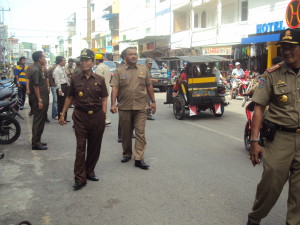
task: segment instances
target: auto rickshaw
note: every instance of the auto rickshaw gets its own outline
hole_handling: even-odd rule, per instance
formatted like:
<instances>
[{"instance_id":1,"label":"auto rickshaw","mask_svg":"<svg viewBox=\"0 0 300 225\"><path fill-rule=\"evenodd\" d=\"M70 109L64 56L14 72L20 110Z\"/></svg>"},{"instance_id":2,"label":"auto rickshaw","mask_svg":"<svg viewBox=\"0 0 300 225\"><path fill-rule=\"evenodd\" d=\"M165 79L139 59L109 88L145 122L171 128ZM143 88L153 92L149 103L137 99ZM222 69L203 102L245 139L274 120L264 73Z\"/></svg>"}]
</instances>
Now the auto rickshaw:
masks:
<instances>
[{"instance_id":1,"label":"auto rickshaw","mask_svg":"<svg viewBox=\"0 0 300 225\"><path fill-rule=\"evenodd\" d=\"M191 68L188 73L186 81L182 81L179 85L179 90L174 98L172 95L173 90L173 86L169 85L167 92L167 98L165 104L173 104L173 110L175 118L179 120L183 119L187 110L190 116L198 115L199 112L209 110L217 117L221 117L224 113L225 99L225 86L221 80L218 81L216 75L212 73L212 70L205 67L206 63L213 62L226 61L230 61L224 57L216 56L204 56L178 56L179 59L186 61L192 64Z\"/></svg>"}]
</instances>

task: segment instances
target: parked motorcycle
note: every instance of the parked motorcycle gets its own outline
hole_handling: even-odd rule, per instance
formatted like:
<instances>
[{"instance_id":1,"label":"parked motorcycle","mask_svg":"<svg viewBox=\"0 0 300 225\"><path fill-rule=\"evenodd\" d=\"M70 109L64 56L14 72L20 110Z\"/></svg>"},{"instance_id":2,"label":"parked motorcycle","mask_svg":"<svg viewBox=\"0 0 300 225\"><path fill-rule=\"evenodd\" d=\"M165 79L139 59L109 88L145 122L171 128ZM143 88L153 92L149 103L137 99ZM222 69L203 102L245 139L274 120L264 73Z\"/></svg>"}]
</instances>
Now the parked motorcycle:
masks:
<instances>
[{"instance_id":1,"label":"parked motorcycle","mask_svg":"<svg viewBox=\"0 0 300 225\"><path fill-rule=\"evenodd\" d=\"M0 144L10 144L16 141L19 137L21 132L21 128L19 122L14 118L17 116L22 119L24 118L18 113L19 107L18 108L19 102L19 101L17 93L17 89L13 83L8 82L2 83L1 81L0 86Z\"/></svg>"}]
</instances>

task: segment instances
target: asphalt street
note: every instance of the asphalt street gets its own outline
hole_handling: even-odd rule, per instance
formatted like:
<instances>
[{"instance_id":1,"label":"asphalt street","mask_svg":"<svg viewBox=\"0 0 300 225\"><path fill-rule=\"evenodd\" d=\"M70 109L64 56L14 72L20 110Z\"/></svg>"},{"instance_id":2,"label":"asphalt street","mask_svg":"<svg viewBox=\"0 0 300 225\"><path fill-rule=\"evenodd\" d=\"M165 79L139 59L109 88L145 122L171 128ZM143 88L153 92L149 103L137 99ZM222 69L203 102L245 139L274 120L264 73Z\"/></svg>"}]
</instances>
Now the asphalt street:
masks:
<instances>
[{"instance_id":1,"label":"asphalt street","mask_svg":"<svg viewBox=\"0 0 300 225\"><path fill-rule=\"evenodd\" d=\"M112 225L245 225L247 220L247 214L253 203L257 184L261 178L262 165L253 167L244 148L243 139L243 132L246 121L245 109L241 107L241 100L232 100L229 105L225 107L225 114L219 119L209 112L204 112L196 117L188 117L180 121L174 118L172 106L164 105L165 93L156 92L157 110L154 121L147 121L146 131L147 145L145 156L145 162L150 164L150 169L146 171L134 167L134 160L124 164L120 162L122 155L121 144L117 143L117 133L118 115L109 114L113 123L106 128L102 144L101 156L96 168L96 175L101 178L99 182L89 181L86 187L76 192L72 190L73 180L73 169L76 141L72 126L72 122L63 127L54 120L45 125L43 141L48 143L48 151L32 151L30 143L32 118L27 115L28 109L20 111L26 120L20 120L22 131L19 140L12 144L0 146L0 151L5 153L5 158L0 161L0 225L14 225L23 220L28 220L34 225L89 225L93 224ZM286 185L280 198L266 219L262 221L261 225L285 225L287 190Z\"/></svg>"}]
</instances>

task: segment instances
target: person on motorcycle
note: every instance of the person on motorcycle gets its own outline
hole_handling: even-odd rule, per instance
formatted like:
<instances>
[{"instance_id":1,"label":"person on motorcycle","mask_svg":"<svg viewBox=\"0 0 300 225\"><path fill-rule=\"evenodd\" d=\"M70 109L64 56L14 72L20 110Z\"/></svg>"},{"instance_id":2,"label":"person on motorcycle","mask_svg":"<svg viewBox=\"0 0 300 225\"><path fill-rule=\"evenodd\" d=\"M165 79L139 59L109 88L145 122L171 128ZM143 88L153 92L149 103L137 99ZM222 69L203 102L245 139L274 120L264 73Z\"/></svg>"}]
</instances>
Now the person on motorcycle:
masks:
<instances>
[{"instance_id":1,"label":"person on motorcycle","mask_svg":"<svg viewBox=\"0 0 300 225\"><path fill-rule=\"evenodd\" d=\"M233 93L236 89L238 87L237 80L237 79L242 78L243 78L245 74L243 69L241 67L239 62L236 62L235 64L236 68L232 71L231 82L230 80L232 88L231 91L230 95L230 99L232 99Z\"/></svg>"}]
</instances>

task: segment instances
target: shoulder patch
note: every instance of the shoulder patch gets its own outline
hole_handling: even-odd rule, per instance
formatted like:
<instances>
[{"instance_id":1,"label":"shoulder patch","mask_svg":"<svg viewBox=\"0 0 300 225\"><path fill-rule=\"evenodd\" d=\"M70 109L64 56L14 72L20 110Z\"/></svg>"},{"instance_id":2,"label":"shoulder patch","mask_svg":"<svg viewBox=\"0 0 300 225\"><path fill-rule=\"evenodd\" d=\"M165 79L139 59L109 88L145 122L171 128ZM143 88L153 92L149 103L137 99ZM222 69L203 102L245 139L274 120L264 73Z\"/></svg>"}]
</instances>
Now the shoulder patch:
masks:
<instances>
[{"instance_id":1,"label":"shoulder patch","mask_svg":"<svg viewBox=\"0 0 300 225\"><path fill-rule=\"evenodd\" d=\"M281 67L281 65L279 64L277 64L267 69L265 70L270 73L275 71Z\"/></svg>"}]
</instances>

